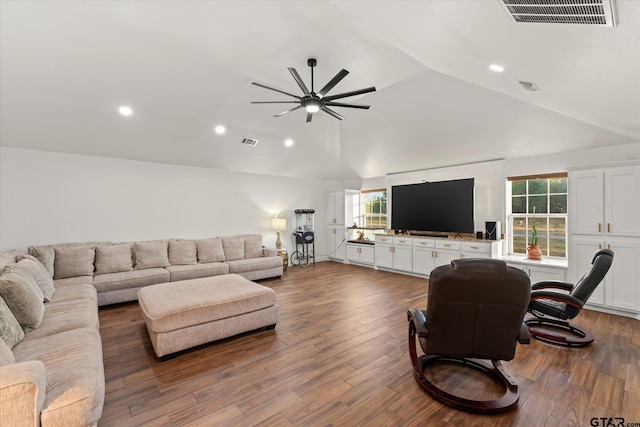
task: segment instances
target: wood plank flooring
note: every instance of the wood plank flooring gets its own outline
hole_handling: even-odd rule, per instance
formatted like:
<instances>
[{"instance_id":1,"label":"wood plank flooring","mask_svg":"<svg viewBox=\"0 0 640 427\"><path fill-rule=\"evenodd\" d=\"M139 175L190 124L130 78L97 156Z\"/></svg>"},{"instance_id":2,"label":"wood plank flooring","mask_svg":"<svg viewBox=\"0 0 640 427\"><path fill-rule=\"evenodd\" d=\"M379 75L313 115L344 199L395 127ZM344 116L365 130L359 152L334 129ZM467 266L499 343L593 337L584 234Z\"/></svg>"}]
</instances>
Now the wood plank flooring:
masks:
<instances>
[{"instance_id":1,"label":"wood plank flooring","mask_svg":"<svg viewBox=\"0 0 640 427\"><path fill-rule=\"evenodd\" d=\"M161 363L155 356L136 302L100 309L106 382L105 405L99 426L357 426L584 426L603 425L590 423L592 418L623 417L626 423L640 423L640 321L583 309L575 323L590 330L596 338L592 346L580 349L559 348L533 340L529 346L518 346L515 359L503 364L519 383L521 394L518 410L495 416L472 415L450 409L428 397L413 379L408 351L406 309L425 308L428 280L361 267L324 261L307 268L289 267L282 278L259 282L276 290L280 310L280 320L275 330L250 333L182 352L174 359ZM446 381L458 381L461 391L492 393L492 387L481 389L484 378L452 370Z\"/></svg>"}]
</instances>

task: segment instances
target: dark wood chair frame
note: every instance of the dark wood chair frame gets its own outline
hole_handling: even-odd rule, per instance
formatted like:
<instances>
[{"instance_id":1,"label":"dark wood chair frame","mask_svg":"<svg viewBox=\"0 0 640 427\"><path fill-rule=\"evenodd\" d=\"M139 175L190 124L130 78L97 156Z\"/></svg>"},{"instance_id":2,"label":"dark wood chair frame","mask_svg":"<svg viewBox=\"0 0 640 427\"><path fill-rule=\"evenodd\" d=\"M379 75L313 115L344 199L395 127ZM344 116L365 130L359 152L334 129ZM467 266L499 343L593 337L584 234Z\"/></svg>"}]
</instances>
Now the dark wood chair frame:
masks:
<instances>
[{"instance_id":1,"label":"dark wood chair frame","mask_svg":"<svg viewBox=\"0 0 640 427\"><path fill-rule=\"evenodd\" d=\"M515 409L519 400L519 392L517 383L514 377L510 375L499 360L491 360L491 365L481 359L457 358L433 355L417 356L418 338L428 338L428 332L424 326L426 321L425 311L412 309L408 311L409 329L409 351L413 366L413 373L414 377L422 389L433 398L450 407L467 412L488 415L502 413ZM454 395L443 390L427 379L424 374L426 368L439 362L452 362L472 368L484 374L493 380L501 383L504 388L504 394L497 399L486 401L471 400ZM517 340L522 344L530 344L530 336L524 324Z\"/></svg>"}]
</instances>

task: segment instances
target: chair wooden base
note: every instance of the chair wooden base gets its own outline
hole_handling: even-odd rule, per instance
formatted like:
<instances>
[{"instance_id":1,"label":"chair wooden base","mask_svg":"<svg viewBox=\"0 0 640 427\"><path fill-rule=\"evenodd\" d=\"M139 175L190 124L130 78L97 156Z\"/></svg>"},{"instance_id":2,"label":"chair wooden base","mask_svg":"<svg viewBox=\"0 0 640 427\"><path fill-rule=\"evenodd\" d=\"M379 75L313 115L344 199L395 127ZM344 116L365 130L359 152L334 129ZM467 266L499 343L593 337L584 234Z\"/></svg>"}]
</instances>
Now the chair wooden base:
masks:
<instances>
[{"instance_id":1,"label":"chair wooden base","mask_svg":"<svg viewBox=\"0 0 640 427\"><path fill-rule=\"evenodd\" d=\"M515 380L506 370L498 360L491 360L493 367L476 359L460 359L438 356L417 356L416 328L412 320L410 320L409 329L409 351L413 366L413 373L414 377L423 390L433 398L450 407L467 412L486 415L507 412L517 407L519 396L518 386ZM473 368L502 383L505 389L504 394L498 399L486 401L469 400L449 393L439 388L427 379L424 374L425 369L430 365L442 361L456 363Z\"/></svg>"},{"instance_id":2,"label":"chair wooden base","mask_svg":"<svg viewBox=\"0 0 640 427\"><path fill-rule=\"evenodd\" d=\"M593 335L587 331L575 327L571 325L566 321L551 319L531 318L524 321L528 328L531 335L540 340L551 343L571 347L580 347L590 345L594 340ZM557 333L547 329L551 329L563 331L565 333Z\"/></svg>"}]
</instances>

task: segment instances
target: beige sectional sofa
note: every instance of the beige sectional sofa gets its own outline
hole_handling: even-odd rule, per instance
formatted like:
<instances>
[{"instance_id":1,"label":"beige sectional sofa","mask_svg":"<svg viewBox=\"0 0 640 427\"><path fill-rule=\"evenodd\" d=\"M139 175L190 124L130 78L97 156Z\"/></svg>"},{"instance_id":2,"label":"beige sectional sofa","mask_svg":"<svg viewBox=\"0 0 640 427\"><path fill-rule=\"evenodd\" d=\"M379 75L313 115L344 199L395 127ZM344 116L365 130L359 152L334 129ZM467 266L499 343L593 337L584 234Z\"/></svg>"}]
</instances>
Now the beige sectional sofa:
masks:
<instances>
[{"instance_id":1,"label":"beige sectional sofa","mask_svg":"<svg viewBox=\"0 0 640 427\"><path fill-rule=\"evenodd\" d=\"M94 426L101 415L104 399L104 376L96 290L91 284L56 284L40 264L24 252L12 251L0 255L0 342L0 426ZM24 271L33 272L40 268L35 274L29 275Z\"/></svg>"},{"instance_id":2,"label":"beige sectional sofa","mask_svg":"<svg viewBox=\"0 0 640 427\"><path fill-rule=\"evenodd\" d=\"M0 425L15 426L94 426L101 415L104 398L104 376L98 312L98 306L137 300L139 289L150 285L234 273L251 280L281 276L283 271L282 260L274 249L263 247L262 235L251 234L198 240L179 239L121 243L91 242L28 247L28 252L10 251L0 254L0 385Z\"/></svg>"},{"instance_id":3,"label":"beige sectional sofa","mask_svg":"<svg viewBox=\"0 0 640 427\"><path fill-rule=\"evenodd\" d=\"M255 280L281 276L283 271L282 262L275 249L264 247L262 236L258 234L248 234L235 236L193 240L175 239L120 243L96 242L29 247L29 253L40 260L59 283L90 283L96 288L99 306L137 300L138 290L144 286L231 273L236 273L250 280Z\"/></svg>"}]
</instances>

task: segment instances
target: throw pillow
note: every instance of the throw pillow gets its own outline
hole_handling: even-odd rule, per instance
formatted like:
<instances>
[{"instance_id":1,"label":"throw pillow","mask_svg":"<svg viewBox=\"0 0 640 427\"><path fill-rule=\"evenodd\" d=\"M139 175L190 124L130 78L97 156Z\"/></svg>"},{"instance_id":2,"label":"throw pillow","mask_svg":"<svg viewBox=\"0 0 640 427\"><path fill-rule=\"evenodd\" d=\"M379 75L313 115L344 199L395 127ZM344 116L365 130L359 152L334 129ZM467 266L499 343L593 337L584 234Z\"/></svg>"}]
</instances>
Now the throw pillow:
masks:
<instances>
[{"instance_id":1,"label":"throw pillow","mask_svg":"<svg viewBox=\"0 0 640 427\"><path fill-rule=\"evenodd\" d=\"M94 272L95 247L85 247L80 246L76 247L55 247L54 270L54 279L60 279L83 276L93 276Z\"/></svg>"},{"instance_id":2,"label":"throw pillow","mask_svg":"<svg viewBox=\"0 0 640 427\"><path fill-rule=\"evenodd\" d=\"M30 273L35 280L38 286L42 292L44 297L44 302L49 302L54 294L55 290L53 278L49 274L45 267L33 256L24 254L24 255L17 255L17 265Z\"/></svg>"},{"instance_id":3,"label":"throw pillow","mask_svg":"<svg viewBox=\"0 0 640 427\"><path fill-rule=\"evenodd\" d=\"M231 261L236 260L244 259L244 239L237 237L223 237L222 240L225 256L225 260Z\"/></svg>"},{"instance_id":4,"label":"throw pillow","mask_svg":"<svg viewBox=\"0 0 640 427\"><path fill-rule=\"evenodd\" d=\"M244 259L258 258L263 256L263 242L262 235L257 234L255 235L247 235L241 236L244 240Z\"/></svg>"},{"instance_id":5,"label":"throw pillow","mask_svg":"<svg viewBox=\"0 0 640 427\"><path fill-rule=\"evenodd\" d=\"M134 242L136 262L135 270L140 270L159 267L162 268L169 265L168 254L168 242L166 240L162 241Z\"/></svg>"},{"instance_id":6,"label":"throw pillow","mask_svg":"<svg viewBox=\"0 0 640 427\"><path fill-rule=\"evenodd\" d=\"M96 247L95 260L95 274L104 274L131 271L133 268L132 245L128 244L116 244L112 245L102 245Z\"/></svg>"},{"instance_id":7,"label":"throw pillow","mask_svg":"<svg viewBox=\"0 0 640 427\"><path fill-rule=\"evenodd\" d=\"M0 297L0 336L6 345L11 349L18 343L22 341L24 337L24 332L13 314L2 297Z\"/></svg>"},{"instance_id":8,"label":"throw pillow","mask_svg":"<svg viewBox=\"0 0 640 427\"><path fill-rule=\"evenodd\" d=\"M0 297L2 297L18 322L25 331L36 329L41 323L44 313L43 294L32 276L25 270L17 266L6 266L0 275Z\"/></svg>"},{"instance_id":9,"label":"throw pillow","mask_svg":"<svg viewBox=\"0 0 640 427\"><path fill-rule=\"evenodd\" d=\"M5 366L11 365L15 363L15 358L11 349L0 336L0 367Z\"/></svg>"},{"instance_id":10,"label":"throw pillow","mask_svg":"<svg viewBox=\"0 0 640 427\"><path fill-rule=\"evenodd\" d=\"M193 241L187 240L170 240L168 245L169 253L169 261L171 265L188 265L197 264L197 252L196 245Z\"/></svg>"},{"instance_id":11,"label":"throw pillow","mask_svg":"<svg viewBox=\"0 0 640 427\"><path fill-rule=\"evenodd\" d=\"M54 273L54 266L55 252L53 247L49 246L30 246L28 249L28 254L34 256L45 268L53 279Z\"/></svg>"},{"instance_id":12,"label":"throw pillow","mask_svg":"<svg viewBox=\"0 0 640 427\"><path fill-rule=\"evenodd\" d=\"M222 262L225 261L225 255L222 243L222 239L219 237L215 237L217 238L213 238L198 240L196 241L198 262L201 263Z\"/></svg>"}]
</instances>

